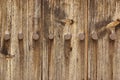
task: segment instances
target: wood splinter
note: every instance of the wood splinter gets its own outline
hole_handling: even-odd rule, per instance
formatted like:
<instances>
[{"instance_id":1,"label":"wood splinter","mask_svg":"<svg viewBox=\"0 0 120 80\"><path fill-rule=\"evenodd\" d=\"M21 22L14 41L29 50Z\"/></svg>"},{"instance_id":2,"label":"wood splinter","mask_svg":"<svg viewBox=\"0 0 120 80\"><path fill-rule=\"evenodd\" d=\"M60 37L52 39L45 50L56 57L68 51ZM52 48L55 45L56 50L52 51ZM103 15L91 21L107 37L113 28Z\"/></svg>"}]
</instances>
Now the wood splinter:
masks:
<instances>
[{"instance_id":1,"label":"wood splinter","mask_svg":"<svg viewBox=\"0 0 120 80\"><path fill-rule=\"evenodd\" d=\"M66 25L71 25L75 22L71 19L64 19L62 20L57 20L57 21Z\"/></svg>"},{"instance_id":2,"label":"wood splinter","mask_svg":"<svg viewBox=\"0 0 120 80\"><path fill-rule=\"evenodd\" d=\"M117 26L118 25L120 24L120 20L117 19L116 21L113 21L108 24L104 27L99 30L98 31L98 32L102 32L106 30L112 32Z\"/></svg>"},{"instance_id":3,"label":"wood splinter","mask_svg":"<svg viewBox=\"0 0 120 80\"><path fill-rule=\"evenodd\" d=\"M112 40L115 40L116 38L115 28L120 24L120 20L118 19L116 20L111 22L104 27L98 31L98 33L102 32L106 30L110 32L109 38Z\"/></svg>"}]
</instances>

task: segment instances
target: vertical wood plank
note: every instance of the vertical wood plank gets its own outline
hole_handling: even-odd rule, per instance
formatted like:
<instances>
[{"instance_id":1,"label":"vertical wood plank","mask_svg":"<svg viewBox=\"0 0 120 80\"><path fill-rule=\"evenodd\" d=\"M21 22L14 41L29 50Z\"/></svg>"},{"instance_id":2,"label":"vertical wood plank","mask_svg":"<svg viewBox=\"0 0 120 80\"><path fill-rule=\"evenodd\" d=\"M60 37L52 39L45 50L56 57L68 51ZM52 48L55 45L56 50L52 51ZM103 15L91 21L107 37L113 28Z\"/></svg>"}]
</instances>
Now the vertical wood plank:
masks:
<instances>
[{"instance_id":1,"label":"vertical wood plank","mask_svg":"<svg viewBox=\"0 0 120 80\"><path fill-rule=\"evenodd\" d=\"M29 64L28 66L29 60L28 62L29 54L29 46L28 42L29 44L28 35L28 21L27 16L28 8L27 10L28 6L28 0L22 0L22 26L24 35L23 44L24 42L23 47L24 51L24 55L23 62L24 60L23 68L23 72L24 72L23 76L23 80L25 80L29 79L29 71L28 73Z\"/></svg>"},{"instance_id":2,"label":"vertical wood plank","mask_svg":"<svg viewBox=\"0 0 120 80\"><path fill-rule=\"evenodd\" d=\"M76 41L77 51L76 50L77 54L77 70L76 70L77 72L76 77L77 75L77 80L87 80L88 72L88 60L87 62L88 54L88 49L87 51L88 47L88 31L87 26L88 28L87 24L88 26L87 18L88 20L88 2L87 0L83 1L85 0L74 0L74 10L75 18L76 30L77 28L76 33L76 39L77 43ZM81 40L81 36L80 36L82 33L83 40Z\"/></svg>"},{"instance_id":3,"label":"vertical wood plank","mask_svg":"<svg viewBox=\"0 0 120 80\"><path fill-rule=\"evenodd\" d=\"M48 53L49 55L48 49L48 45L49 47L48 42L48 33L49 33L48 31L50 24L49 25L50 16L49 12L50 13L49 5L47 0L42 0L41 3L42 3L41 6L42 7L41 10L41 18L42 16L41 25L42 30L41 37L42 35L41 39L43 40L42 47L43 50L42 51L43 55L42 53L42 77L41 75L42 78L40 79L44 80L48 80Z\"/></svg>"},{"instance_id":4,"label":"vertical wood plank","mask_svg":"<svg viewBox=\"0 0 120 80\"><path fill-rule=\"evenodd\" d=\"M113 59L112 61L113 62L113 66L112 67L113 67L113 74L112 77L113 77L113 80L119 80L120 79L120 76L119 76L120 75L120 55L119 52L120 52L120 49L119 49L120 48L120 28L119 27L116 29L117 38L116 41L114 42L114 46L111 44L112 46L111 46L114 50L113 49L111 53L113 54L111 55ZM120 18L120 11L119 11L119 8L120 8L120 1L119 0L116 0L116 2L115 2L115 13L114 13L114 16L113 19L117 19L117 18ZM113 47L114 47L114 48Z\"/></svg>"},{"instance_id":5,"label":"vertical wood plank","mask_svg":"<svg viewBox=\"0 0 120 80\"><path fill-rule=\"evenodd\" d=\"M90 31L89 33L90 37L89 41L88 62L89 65L88 70L89 70L88 73L88 78L91 80L113 80L112 75L113 77L113 61L112 56L114 56L114 42L109 41L109 32L102 32L98 35L99 39L96 41L91 38L91 36L92 32L96 31L96 32L102 28L102 27L107 25L107 24L113 20L115 20L114 17L114 15L115 7L112 7L116 5L115 4L116 0L112 1L114 0L101 0L103 1L95 0L91 0L93 1L89 1L88 6L89 4L88 17L89 15L88 19L88 23L89 21L88 26ZM112 48L110 47L112 44Z\"/></svg>"},{"instance_id":6,"label":"vertical wood plank","mask_svg":"<svg viewBox=\"0 0 120 80\"><path fill-rule=\"evenodd\" d=\"M1 30L2 32L2 6L0 6L0 33L2 33ZM2 76L2 66L4 65L1 65L0 68L0 76ZM1 46L1 36L0 38L0 48ZM0 58L0 64L2 64L2 60ZM1 2L1 0L0 1L0 5L2 5ZM3 78L1 77L0 77L1 80ZM3 34L1 34L1 35L2 35Z\"/></svg>"},{"instance_id":7,"label":"vertical wood plank","mask_svg":"<svg viewBox=\"0 0 120 80\"><path fill-rule=\"evenodd\" d=\"M56 70L55 72L56 68L55 64L56 66L55 61L55 51L54 46L55 46L54 42L55 40L54 27L55 27L54 22L54 12L56 1L57 0L50 0L46 3L49 5L45 8L47 8L46 13L47 14L46 18L50 20L46 20L46 22L48 25L48 33L46 37L49 39L51 39L48 37L52 34L54 36L52 40L47 40L48 44L48 72L49 70L48 75L48 80L54 80L57 78L53 75L56 75Z\"/></svg>"},{"instance_id":8,"label":"vertical wood plank","mask_svg":"<svg viewBox=\"0 0 120 80\"><path fill-rule=\"evenodd\" d=\"M0 25L1 29L1 34L2 32L1 41L1 47L2 47L4 35L2 34L4 34L4 30L6 25L5 24L6 16L5 18L6 14L6 9L3 9L7 7L6 4L6 0L2 1L4 0L0 0L1 7L0 12L1 10L1 27ZM1 58L0 60L1 62L0 69L1 67L0 71L1 75L0 74L1 78L2 79L4 79L2 80L7 79L7 74L6 76L7 72L7 61L5 59ZM5 55L1 55L1 57L3 56ZM3 6L4 6L4 7L3 8Z\"/></svg>"},{"instance_id":9,"label":"vertical wood plank","mask_svg":"<svg viewBox=\"0 0 120 80\"><path fill-rule=\"evenodd\" d=\"M2 49L0 53L0 80L119 80L120 70L119 48L120 40L120 34L119 26L116 30L117 36L117 40L113 41L109 39L109 32L102 32L98 35L99 39L98 40L94 40L91 38L92 32L96 32L104 26L110 22L119 18L120 14L119 10L120 2L119 0L62 0L0 0L0 33L2 33L0 43L0 48ZM5 41L4 39L6 31L9 31L11 36L9 41ZM18 40L18 35L19 31L23 33L23 40ZM37 33L39 36L38 40L33 40L33 33ZM84 40L80 40L79 33L83 33L85 38ZM65 35L69 33L71 37L69 40L65 40ZM11 58L5 58L8 53L15 56ZM68 23L70 19L73 23ZM52 34L52 38L50 38L51 36Z\"/></svg>"},{"instance_id":10,"label":"vertical wood plank","mask_svg":"<svg viewBox=\"0 0 120 80\"><path fill-rule=\"evenodd\" d=\"M18 41L19 39L18 43L18 47L19 53L18 51L19 58L18 56L19 60L19 74L20 80L24 80L24 44L23 40L24 38L24 34L22 24L22 0L19 0L19 11L20 9L18 16L19 16L18 21L19 21L19 25L18 29L19 29L17 33L19 33L17 35ZM22 37L22 39L19 38L20 34Z\"/></svg>"},{"instance_id":11,"label":"vertical wood plank","mask_svg":"<svg viewBox=\"0 0 120 80\"><path fill-rule=\"evenodd\" d=\"M13 0L15 1L10 0L9 4L7 5L11 5L7 7L10 8L7 10L11 9L11 15L9 20L9 16L7 19L11 22L8 22L11 24L8 25L8 29L11 29L9 30L11 34L10 45L11 43L10 50L10 54L15 56L13 57L10 59L9 58L10 72L10 80L14 80L15 79L20 78L20 74L19 70L20 72L20 67L16 65L20 65L19 61L20 63L19 55L20 57L19 52L18 38L18 34L17 36L20 25L20 18L19 20L20 14L19 16L20 11L20 7L19 0ZM10 13L9 14L10 16ZM14 72L15 71L17 72Z\"/></svg>"},{"instance_id":12,"label":"vertical wood plank","mask_svg":"<svg viewBox=\"0 0 120 80\"><path fill-rule=\"evenodd\" d=\"M59 23L55 22L57 21L61 18L65 17L64 16L64 13L60 3L64 2L62 1L64 0L58 1L60 0L50 0L49 3L48 10L51 11L47 13L50 13L50 17L49 14L47 14L50 19L50 21L44 20L47 21L46 27L48 23L49 25L50 23L49 33L54 33L54 37L53 41L50 42L51 46L50 47L52 48L49 48L51 52L48 54L51 56L48 56L50 61L49 62L50 66L49 64L49 80L61 80L62 78L62 57L61 57L63 53L63 45L64 47L63 42L63 35L62 37L63 31L63 26Z\"/></svg>"},{"instance_id":13,"label":"vertical wood plank","mask_svg":"<svg viewBox=\"0 0 120 80\"><path fill-rule=\"evenodd\" d=\"M2 49L1 53L6 54L6 55L2 55L5 56L6 56L8 54L11 54L11 50L9 49L11 49L11 45L10 40L6 41L4 40L5 36L5 32L8 31L10 32L11 31L10 27L11 29L11 20L10 20L12 16L11 17L12 13L11 1L4 1L3 4L2 10L3 12L2 17L3 15L2 28L2 33L3 35L1 40L3 41L1 41L2 45L2 47L1 45ZM4 79L10 79L11 77L11 69L10 65L11 61L10 60L6 60L5 57L3 61L5 62L3 64L5 68L3 68L5 72L3 80ZM6 23L7 21L7 25Z\"/></svg>"},{"instance_id":14,"label":"vertical wood plank","mask_svg":"<svg viewBox=\"0 0 120 80\"><path fill-rule=\"evenodd\" d=\"M65 15L66 13L65 19L68 20L66 19L71 20L73 20L73 24L67 24L67 21L65 24L64 31L64 35L68 34L72 34L71 35L70 41L64 41L65 47L64 46L65 51L64 62L65 64L66 62L68 63L64 65L66 74L65 76L65 80L76 80L76 67L77 69L76 60L77 56L76 49L77 51L76 46L76 35L75 37L76 31L76 26L75 21L76 23L75 19L76 15L74 12L75 9L75 11L77 10L73 7L75 6L74 0L65 0L64 7L65 5ZM67 60L66 54L67 55L69 55ZM67 68L69 69L66 69Z\"/></svg>"}]
</instances>

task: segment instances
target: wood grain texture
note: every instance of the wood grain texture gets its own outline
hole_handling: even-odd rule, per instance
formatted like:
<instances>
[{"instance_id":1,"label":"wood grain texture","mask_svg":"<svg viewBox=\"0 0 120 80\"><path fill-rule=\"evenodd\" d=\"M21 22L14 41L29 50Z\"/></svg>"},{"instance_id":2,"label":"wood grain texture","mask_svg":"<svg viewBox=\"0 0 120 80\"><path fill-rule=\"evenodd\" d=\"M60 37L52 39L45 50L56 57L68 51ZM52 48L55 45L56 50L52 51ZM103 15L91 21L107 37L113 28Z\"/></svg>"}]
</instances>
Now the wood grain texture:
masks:
<instances>
[{"instance_id":1,"label":"wood grain texture","mask_svg":"<svg viewBox=\"0 0 120 80\"><path fill-rule=\"evenodd\" d=\"M119 53L120 51L119 47L120 49L120 41L119 43L120 39L120 31L119 27L116 31L117 34L117 38L115 42L114 41L114 46L111 47L114 49L113 51L112 49L113 54L112 52L113 57L112 55L113 61L112 59L113 64L112 68L113 66L113 80L117 80L120 79L120 75L119 77L120 71L120 61L119 63L120 59L119 57L120 57ZM116 4L114 16L114 19L119 18L119 15L120 11L118 10L120 7L120 1L118 0L114 3ZM114 47L115 48L113 48L113 47Z\"/></svg>"},{"instance_id":2,"label":"wood grain texture","mask_svg":"<svg viewBox=\"0 0 120 80\"><path fill-rule=\"evenodd\" d=\"M117 62L114 60L114 56L117 54L116 49L119 47L115 47L115 45L116 41L111 41L109 38L109 32L105 31L103 32L102 32L98 35L99 39L96 41L92 40L90 36L89 42L88 59L88 71L89 69L88 74L88 79L90 80L115 80L115 79L114 75L115 76L113 72L115 72L114 69L115 69L114 66L115 68L114 62ZM91 37L91 33L95 31L96 32L98 31L103 27L109 23L117 19L117 18L119 19L118 15L115 14L119 14L116 10L117 3L119 6L118 0L108 0L110 1L106 0L102 1L96 0L91 0L93 1L89 1L88 4L89 9L88 16L89 16L88 19L89 25L88 23L89 31L90 31L89 34ZM120 69L118 68L117 68L118 70ZM118 43L117 45L119 45ZM119 64L118 62L117 64ZM114 76L114 79L113 78Z\"/></svg>"},{"instance_id":3,"label":"wood grain texture","mask_svg":"<svg viewBox=\"0 0 120 80\"><path fill-rule=\"evenodd\" d=\"M120 1L118 0L0 0L0 80L120 80L120 61L119 57L120 49L119 51L120 45L120 29L119 24L116 28L116 40L110 40L109 36L110 32L104 31L98 34L98 39L92 39L91 35L98 32L98 31L109 23L116 20L120 18L120 9L119 11ZM8 31L10 35L10 40L5 40L5 35ZM19 34L23 35L23 39L18 39ZM37 34L38 39L34 39L34 34ZM82 36L80 39L80 35Z\"/></svg>"}]
</instances>

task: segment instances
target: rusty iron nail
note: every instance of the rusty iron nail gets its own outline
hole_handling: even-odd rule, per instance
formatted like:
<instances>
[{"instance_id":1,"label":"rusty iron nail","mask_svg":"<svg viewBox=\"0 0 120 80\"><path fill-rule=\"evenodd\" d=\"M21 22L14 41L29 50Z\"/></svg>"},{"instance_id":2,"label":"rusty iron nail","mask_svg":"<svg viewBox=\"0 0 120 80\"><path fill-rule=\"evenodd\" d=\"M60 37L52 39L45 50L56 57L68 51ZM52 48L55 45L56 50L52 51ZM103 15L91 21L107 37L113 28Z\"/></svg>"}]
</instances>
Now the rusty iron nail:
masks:
<instances>
[{"instance_id":1,"label":"rusty iron nail","mask_svg":"<svg viewBox=\"0 0 120 80\"><path fill-rule=\"evenodd\" d=\"M111 33L109 36L109 37L111 40L115 40L116 38L116 34L115 33Z\"/></svg>"},{"instance_id":2,"label":"rusty iron nail","mask_svg":"<svg viewBox=\"0 0 120 80\"><path fill-rule=\"evenodd\" d=\"M38 40L39 39L39 35L37 33L33 33L33 38L34 40Z\"/></svg>"},{"instance_id":3,"label":"rusty iron nail","mask_svg":"<svg viewBox=\"0 0 120 80\"><path fill-rule=\"evenodd\" d=\"M65 40L70 40L72 36L71 34L65 34L64 36Z\"/></svg>"},{"instance_id":4,"label":"rusty iron nail","mask_svg":"<svg viewBox=\"0 0 120 80\"><path fill-rule=\"evenodd\" d=\"M21 40L23 39L23 34L24 33L20 32L18 34L18 39Z\"/></svg>"},{"instance_id":5,"label":"rusty iron nail","mask_svg":"<svg viewBox=\"0 0 120 80\"><path fill-rule=\"evenodd\" d=\"M51 41L54 37L54 36L51 32L48 37Z\"/></svg>"},{"instance_id":6,"label":"rusty iron nail","mask_svg":"<svg viewBox=\"0 0 120 80\"><path fill-rule=\"evenodd\" d=\"M85 37L84 33L80 33L79 36L80 40L84 40L85 38Z\"/></svg>"},{"instance_id":7,"label":"rusty iron nail","mask_svg":"<svg viewBox=\"0 0 120 80\"><path fill-rule=\"evenodd\" d=\"M94 40L98 40L98 36L96 32L93 32L92 35L92 39Z\"/></svg>"},{"instance_id":8,"label":"rusty iron nail","mask_svg":"<svg viewBox=\"0 0 120 80\"><path fill-rule=\"evenodd\" d=\"M4 38L5 40L9 40L10 38L10 34L7 30L5 33L5 37Z\"/></svg>"}]
</instances>

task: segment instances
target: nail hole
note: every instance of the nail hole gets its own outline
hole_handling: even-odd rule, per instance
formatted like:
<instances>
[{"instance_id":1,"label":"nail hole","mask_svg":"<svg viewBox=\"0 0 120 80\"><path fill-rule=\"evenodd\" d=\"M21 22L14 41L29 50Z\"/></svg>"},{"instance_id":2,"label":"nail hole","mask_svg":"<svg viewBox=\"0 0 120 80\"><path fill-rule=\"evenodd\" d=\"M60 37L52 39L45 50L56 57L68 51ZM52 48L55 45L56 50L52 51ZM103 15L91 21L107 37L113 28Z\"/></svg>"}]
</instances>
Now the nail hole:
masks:
<instances>
[{"instance_id":1,"label":"nail hole","mask_svg":"<svg viewBox=\"0 0 120 80\"><path fill-rule=\"evenodd\" d=\"M70 47L70 51L72 51L72 47Z\"/></svg>"},{"instance_id":2,"label":"nail hole","mask_svg":"<svg viewBox=\"0 0 120 80\"><path fill-rule=\"evenodd\" d=\"M117 21L120 21L120 19L117 19Z\"/></svg>"},{"instance_id":3,"label":"nail hole","mask_svg":"<svg viewBox=\"0 0 120 80\"><path fill-rule=\"evenodd\" d=\"M71 18L70 23L71 26L74 22Z\"/></svg>"}]
</instances>

